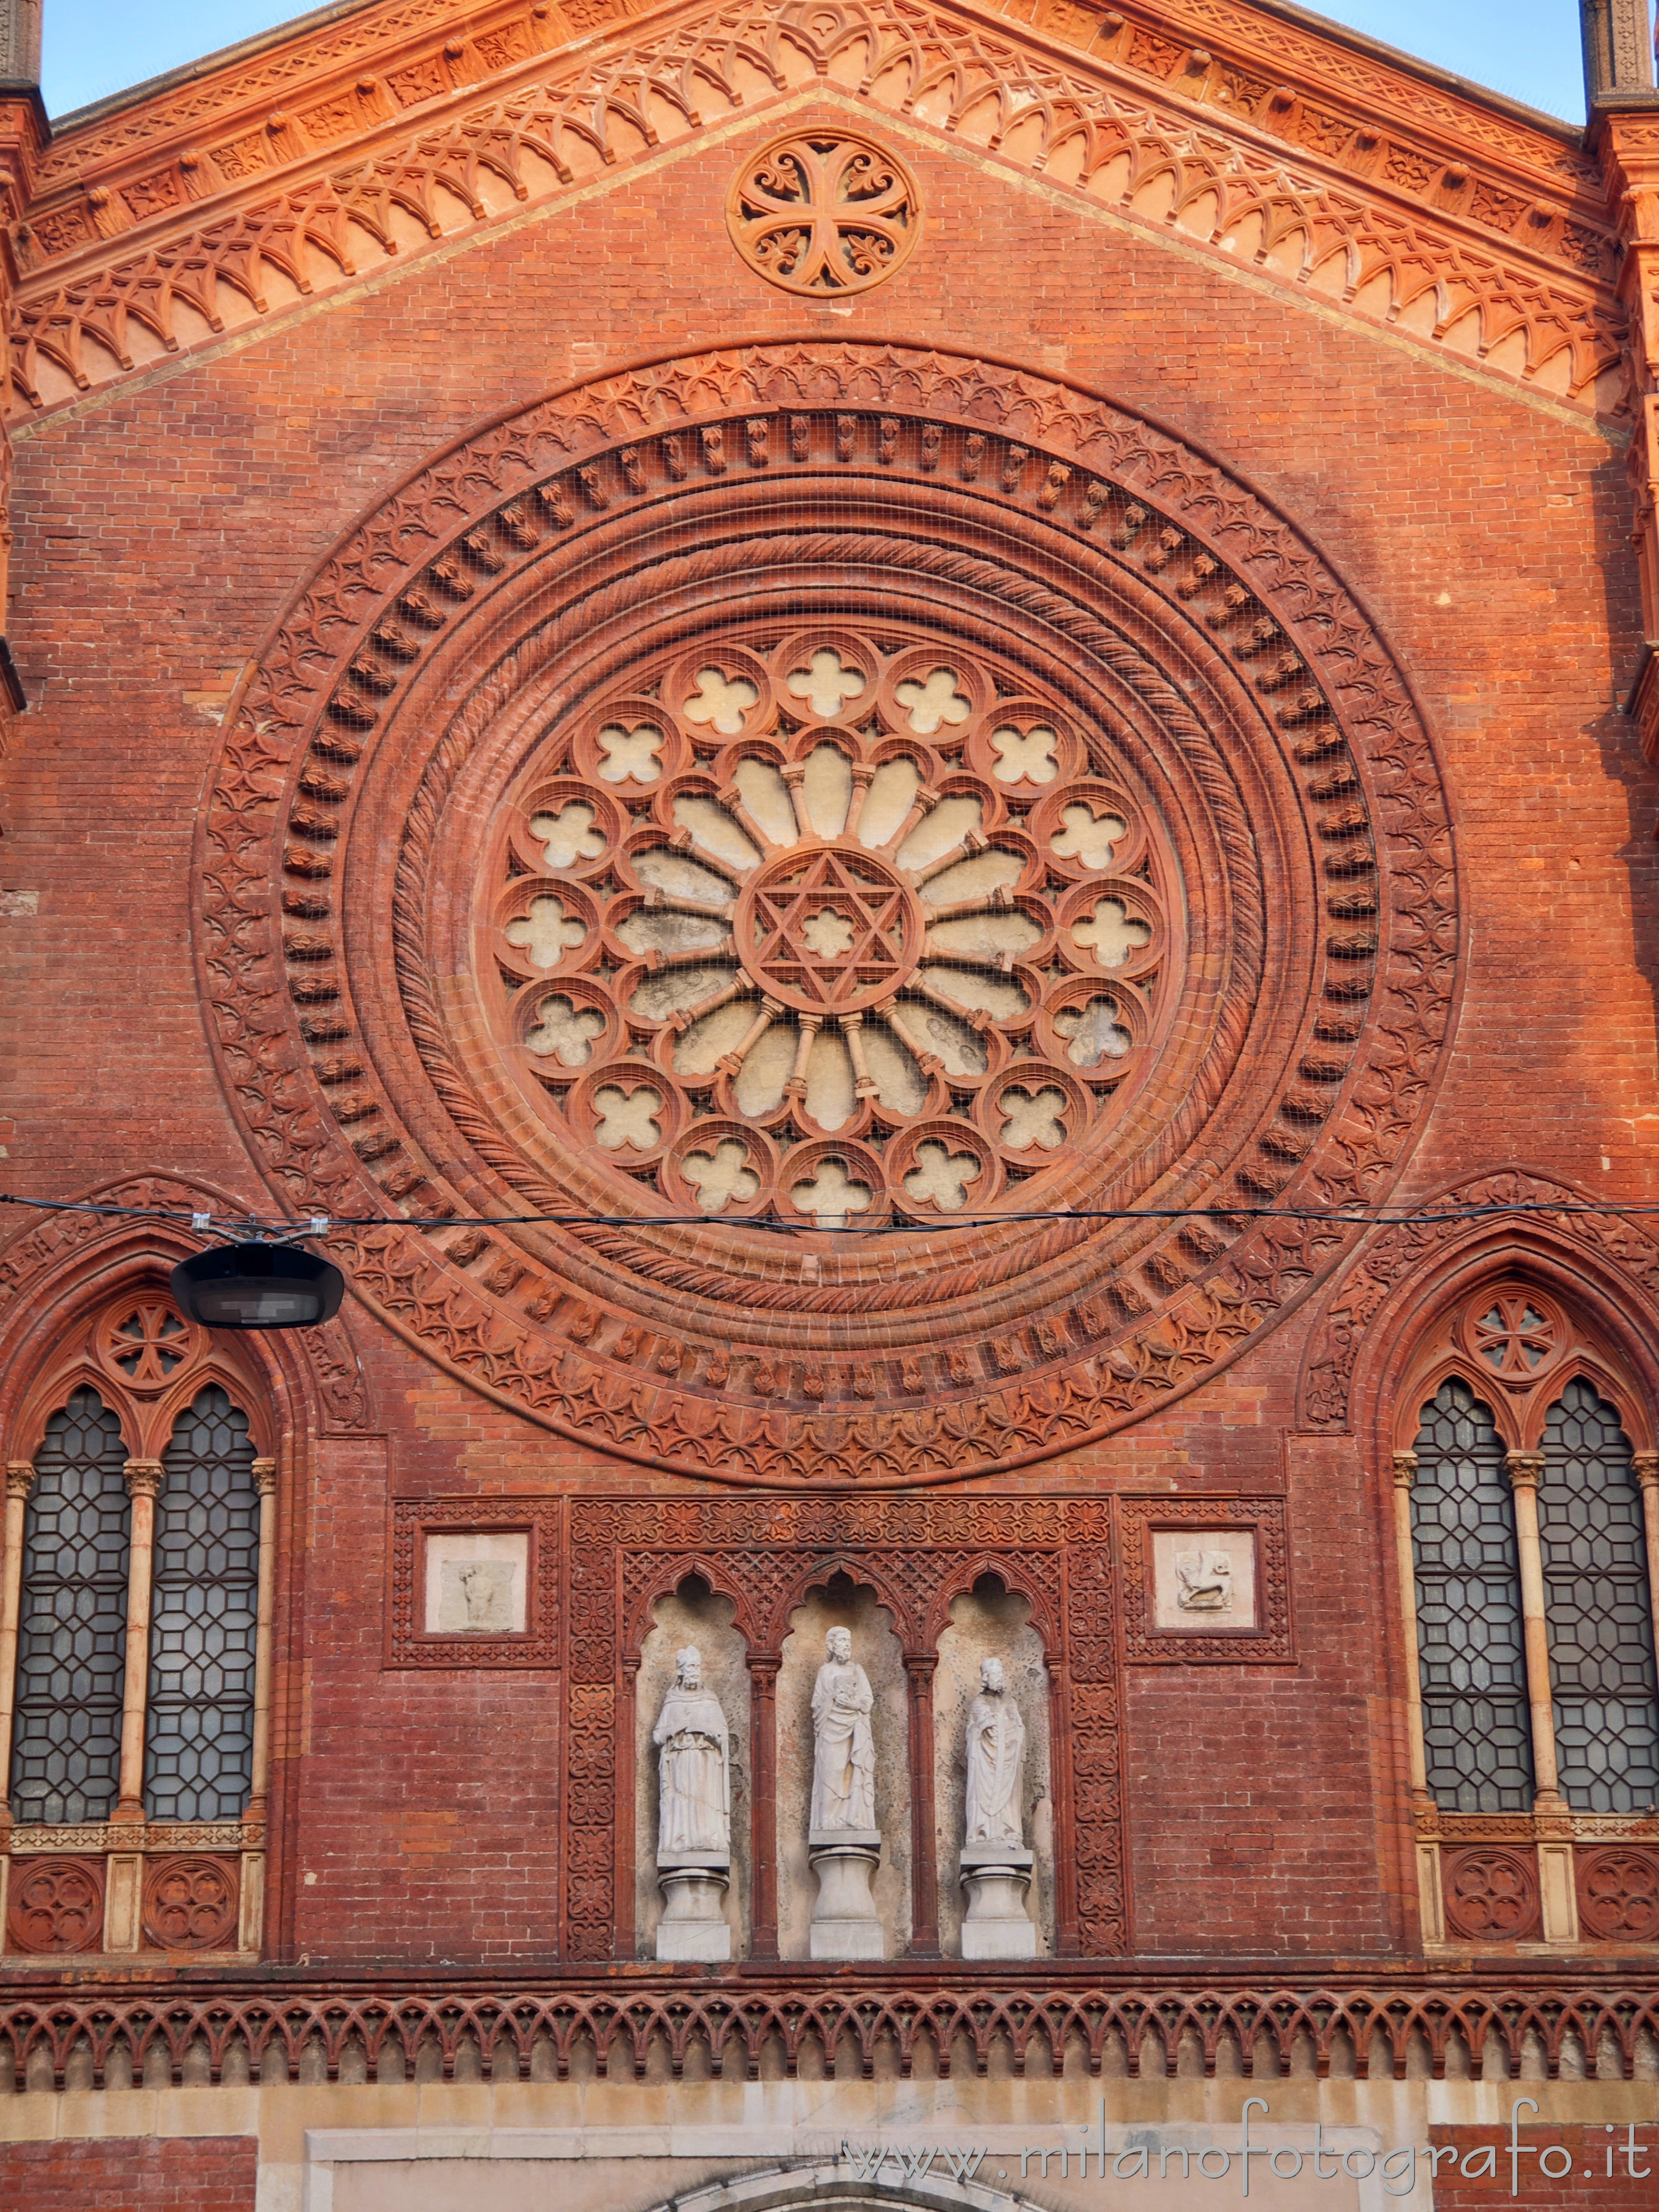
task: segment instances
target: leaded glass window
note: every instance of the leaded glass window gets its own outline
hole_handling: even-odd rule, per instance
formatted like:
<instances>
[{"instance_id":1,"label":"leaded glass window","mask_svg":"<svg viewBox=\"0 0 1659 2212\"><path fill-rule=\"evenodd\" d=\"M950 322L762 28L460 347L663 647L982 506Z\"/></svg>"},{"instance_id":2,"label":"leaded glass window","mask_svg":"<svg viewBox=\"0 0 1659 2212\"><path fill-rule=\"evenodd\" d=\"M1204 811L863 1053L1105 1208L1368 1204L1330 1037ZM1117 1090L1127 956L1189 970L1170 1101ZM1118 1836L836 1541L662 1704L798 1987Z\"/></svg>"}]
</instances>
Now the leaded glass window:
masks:
<instances>
[{"instance_id":1,"label":"leaded glass window","mask_svg":"<svg viewBox=\"0 0 1659 2212\"><path fill-rule=\"evenodd\" d=\"M131 1506L124 1476L127 1453L117 1417L90 1389L82 1389L48 1420L25 1513L14 1729L9 1785L13 1819L22 1823L76 1823L105 1820L114 1808L119 1782Z\"/></svg>"},{"instance_id":2,"label":"leaded glass window","mask_svg":"<svg viewBox=\"0 0 1659 2212\"><path fill-rule=\"evenodd\" d=\"M221 1388L212 1385L200 1392L177 1424L163 1461L164 1478L157 1500L145 1766L145 1813L157 1821L240 1819L251 1788L259 1512L247 1419Z\"/></svg>"},{"instance_id":3,"label":"leaded glass window","mask_svg":"<svg viewBox=\"0 0 1659 2212\"><path fill-rule=\"evenodd\" d=\"M1427 1783L1442 1808L1463 1812L1530 1811L1534 1790L1512 1494L1504 1467L1504 1450L1488 1410L1461 1381L1453 1379L1422 1410L1411 1506Z\"/></svg>"},{"instance_id":4,"label":"leaded glass window","mask_svg":"<svg viewBox=\"0 0 1659 2212\"><path fill-rule=\"evenodd\" d=\"M1659 1711L1641 1497L1626 1440L1616 1413L1586 1381L1571 1381L1547 1417L1538 1499L1559 1784L1569 1805L1577 1810L1618 1814L1646 1813L1659 1804Z\"/></svg>"}]
</instances>

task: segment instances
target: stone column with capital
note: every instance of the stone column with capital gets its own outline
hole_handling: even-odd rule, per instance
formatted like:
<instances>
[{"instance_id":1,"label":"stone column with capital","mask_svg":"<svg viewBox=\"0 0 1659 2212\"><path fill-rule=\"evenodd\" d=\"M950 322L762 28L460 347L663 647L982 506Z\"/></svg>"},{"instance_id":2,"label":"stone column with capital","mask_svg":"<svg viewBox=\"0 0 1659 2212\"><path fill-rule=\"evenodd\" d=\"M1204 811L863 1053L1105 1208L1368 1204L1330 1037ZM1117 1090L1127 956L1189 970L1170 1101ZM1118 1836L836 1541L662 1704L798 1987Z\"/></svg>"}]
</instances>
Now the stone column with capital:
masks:
<instances>
[{"instance_id":1,"label":"stone column with capital","mask_svg":"<svg viewBox=\"0 0 1659 2212\"><path fill-rule=\"evenodd\" d=\"M118 1801L111 1819L116 1823L141 1824L144 1819L143 1785L152 1593L155 1502L165 1475L161 1462L128 1459L124 1474L131 1503L122 1723Z\"/></svg>"},{"instance_id":2,"label":"stone column with capital","mask_svg":"<svg viewBox=\"0 0 1659 2212\"><path fill-rule=\"evenodd\" d=\"M1415 1843L1421 1934L1425 1945L1445 1940L1439 1844L1432 1832L1438 1808L1427 1785L1411 1498L1419 1462L1415 1451L1396 1451L1392 1459L1395 1547L1400 1589L1406 1696L1406 1731L1409 1781L1416 1832Z\"/></svg>"},{"instance_id":3,"label":"stone column with capital","mask_svg":"<svg viewBox=\"0 0 1659 2212\"><path fill-rule=\"evenodd\" d=\"M112 1851L106 1862L104 1948L110 1953L136 1951L140 1948L144 1809L143 1790L152 1595L155 1501L165 1476L161 1462L128 1459L124 1474L131 1502L123 1705L118 1797L110 1824L133 1828L133 1849Z\"/></svg>"},{"instance_id":4,"label":"stone column with capital","mask_svg":"<svg viewBox=\"0 0 1659 2212\"><path fill-rule=\"evenodd\" d=\"M1577 1899L1570 1836L1551 1838L1543 1832L1552 1821L1565 1822L1568 1808L1559 1790L1537 1493L1544 1467L1543 1454L1510 1451L1504 1463L1513 1493L1534 1778L1534 1815L1540 1825L1538 1851L1542 1931L1546 1942L1571 1943L1578 1939Z\"/></svg>"},{"instance_id":5,"label":"stone column with capital","mask_svg":"<svg viewBox=\"0 0 1659 2212\"><path fill-rule=\"evenodd\" d=\"M256 1622L254 1699L249 1798L244 1814L245 1827L263 1832L268 1812L273 1659L276 1508L278 1467L276 1458L263 1455L252 1461L252 1472L259 1498L259 1540ZM266 1857L262 1834L246 1838L241 1860L239 1948L257 1955L262 1942Z\"/></svg>"},{"instance_id":6,"label":"stone column with capital","mask_svg":"<svg viewBox=\"0 0 1659 2212\"><path fill-rule=\"evenodd\" d=\"M27 1503L36 1474L32 1462L21 1462L7 1464L3 1541L0 1545L0 1841L9 1834L11 1824L9 1790L12 1724L15 1708L17 1650L21 1607L21 1585Z\"/></svg>"}]
</instances>

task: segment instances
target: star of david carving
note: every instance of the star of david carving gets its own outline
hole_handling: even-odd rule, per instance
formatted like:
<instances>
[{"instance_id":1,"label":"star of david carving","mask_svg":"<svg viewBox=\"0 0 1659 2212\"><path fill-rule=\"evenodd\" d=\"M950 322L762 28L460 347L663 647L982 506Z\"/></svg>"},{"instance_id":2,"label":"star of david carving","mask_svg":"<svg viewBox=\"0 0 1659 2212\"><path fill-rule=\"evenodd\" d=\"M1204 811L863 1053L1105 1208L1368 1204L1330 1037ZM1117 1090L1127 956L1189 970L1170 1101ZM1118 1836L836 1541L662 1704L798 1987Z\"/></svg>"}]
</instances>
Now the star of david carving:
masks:
<instances>
[{"instance_id":1,"label":"star of david carving","mask_svg":"<svg viewBox=\"0 0 1659 2212\"><path fill-rule=\"evenodd\" d=\"M768 980L811 1008L842 1009L896 985L913 964L908 894L886 872L826 848L801 867L797 865L757 887L749 922L757 963ZM818 918L832 915L847 926L841 931L823 927Z\"/></svg>"}]
</instances>

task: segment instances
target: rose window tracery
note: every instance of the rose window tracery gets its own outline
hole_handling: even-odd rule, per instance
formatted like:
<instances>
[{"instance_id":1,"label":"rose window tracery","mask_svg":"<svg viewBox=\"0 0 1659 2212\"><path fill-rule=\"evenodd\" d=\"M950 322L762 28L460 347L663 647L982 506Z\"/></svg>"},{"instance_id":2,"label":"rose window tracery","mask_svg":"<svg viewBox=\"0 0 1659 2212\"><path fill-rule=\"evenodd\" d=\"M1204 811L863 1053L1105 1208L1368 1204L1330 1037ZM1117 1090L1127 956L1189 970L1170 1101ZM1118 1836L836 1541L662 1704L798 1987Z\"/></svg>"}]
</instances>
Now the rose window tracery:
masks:
<instances>
[{"instance_id":1,"label":"rose window tracery","mask_svg":"<svg viewBox=\"0 0 1659 2212\"><path fill-rule=\"evenodd\" d=\"M1175 869L1165 843L1101 731L1091 732L993 653L866 624L803 633L729 635L698 652L649 657L546 737L507 807L483 908L479 963L500 1044L520 1083L554 1125L676 1208L727 1218L761 1212L830 1228L979 1212L1075 1149L1106 1141L1117 1101L1146 1060L1178 952L1166 920Z\"/></svg>"},{"instance_id":2,"label":"rose window tracery","mask_svg":"<svg viewBox=\"0 0 1659 2212\"><path fill-rule=\"evenodd\" d=\"M231 1096L285 1209L334 1217L330 1250L384 1322L477 1390L593 1449L723 1482L951 1482L1083 1443L1191 1389L1314 1290L1393 1185L1432 1097L1460 956L1452 846L1433 749L1389 647L1306 538L1212 461L1099 396L1026 370L846 335L690 355L550 394L433 457L303 583L232 711L204 830L199 959Z\"/></svg>"}]
</instances>

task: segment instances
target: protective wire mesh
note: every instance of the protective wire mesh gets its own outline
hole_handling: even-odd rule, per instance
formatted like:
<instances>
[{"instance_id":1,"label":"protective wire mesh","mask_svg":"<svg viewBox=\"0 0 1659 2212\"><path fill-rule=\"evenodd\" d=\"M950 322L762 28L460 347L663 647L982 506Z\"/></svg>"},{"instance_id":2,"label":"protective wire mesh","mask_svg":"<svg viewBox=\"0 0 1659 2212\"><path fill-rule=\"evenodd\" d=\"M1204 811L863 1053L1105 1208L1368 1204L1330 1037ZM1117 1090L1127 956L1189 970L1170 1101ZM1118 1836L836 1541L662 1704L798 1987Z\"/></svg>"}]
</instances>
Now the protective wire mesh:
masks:
<instances>
[{"instance_id":1,"label":"protective wire mesh","mask_svg":"<svg viewBox=\"0 0 1659 2212\"><path fill-rule=\"evenodd\" d=\"M131 1509L123 1473L127 1455L117 1418L91 1389L81 1389L47 1423L25 1517L14 1733L9 1782L12 1817L21 1823L73 1823L107 1818L118 1787Z\"/></svg>"},{"instance_id":2,"label":"protective wire mesh","mask_svg":"<svg viewBox=\"0 0 1659 2212\"><path fill-rule=\"evenodd\" d=\"M1411 1508L1427 1783L1442 1808L1462 1812L1527 1811L1532 1807L1534 1780L1512 1496L1503 1464L1504 1450L1489 1413L1462 1382L1453 1379L1422 1410Z\"/></svg>"},{"instance_id":3,"label":"protective wire mesh","mask_svg":"<svg viewBox=\"0 0 1659 2212\"><path fill-rule=\"evenodd\" d=\"M1613 1814L1650 1812L1659 1804L1659 1711L1642 1503L1627 1443L1615 1411L1584 1381L1574 1379L1547 1416L1539 1510L1559 1784L1573 1808Z\"/></svg>"},{"instance_id":4,"label":"protective wire mesh","mask_svg":"<svg viewBox=\"0 0 1659 2212\"><path fill-rule=\"evenodd\" d=\"M164 1821L239 1819L251 1787L259 1510L246 1419L218 1386L209 1386L179 1419L164 1459L165 1476L157 1503L145 1766L145 1809L149 1818Z\"/></svg>"}]
</instances>

